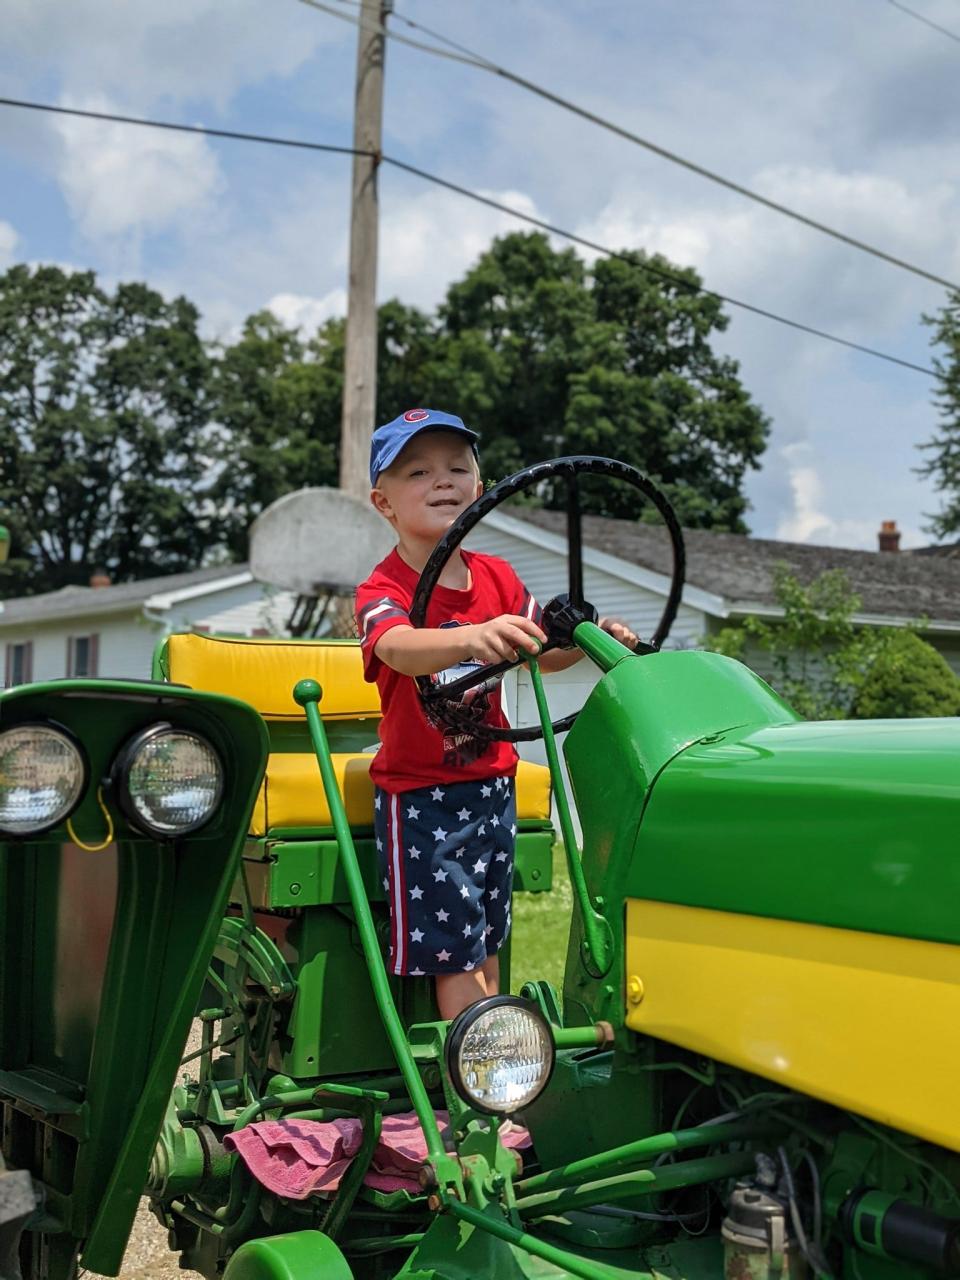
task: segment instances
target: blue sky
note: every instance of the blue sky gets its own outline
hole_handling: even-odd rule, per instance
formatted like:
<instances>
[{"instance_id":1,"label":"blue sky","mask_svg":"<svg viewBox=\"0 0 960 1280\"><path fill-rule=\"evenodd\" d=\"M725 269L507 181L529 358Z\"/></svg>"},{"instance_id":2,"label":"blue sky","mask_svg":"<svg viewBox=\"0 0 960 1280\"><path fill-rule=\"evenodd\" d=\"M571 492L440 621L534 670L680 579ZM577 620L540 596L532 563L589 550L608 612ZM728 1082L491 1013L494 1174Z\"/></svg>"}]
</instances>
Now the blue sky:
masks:
<instances>
[{"instance_id":1,"label":"blue sky","mask_svg":"<svg viewBox=\"0 0 960 1280\"><path fill-rule=\"evenodd\" d=\"M592 0L395 0L399 11L681 154L949 279L960 281L960 47L881 0L772 5L756 0ZM943 305L943 290L751 204L488 75L391 43L387 52L384 147L400 157L614 247L646 247L698 268L713 289L928 365L930 336L919 317ZM184 292L201 307L207 333L228 336L249 312L269 304L285 320L308 325L344 309L350 160L50 117L0 108L0 269L18 260L94 268L107 281L141 277L167 292ZM108 0L8 0L0 73L3 95L350 144L356 29L294 0L172 0L151 8ZM939 498L913 471L938 422L931 380L734 311L720 346L740 361L743 380L774 421L762 470L748 480L756 535L873 548L881 519L897 519L907 546L930 541L921 526ZM507 217L388 170L381 184L380 295L431 308L495 235L516 225ZM915 0L918 12L960 32L957 0Z\"/></svg>"}]
</instances>

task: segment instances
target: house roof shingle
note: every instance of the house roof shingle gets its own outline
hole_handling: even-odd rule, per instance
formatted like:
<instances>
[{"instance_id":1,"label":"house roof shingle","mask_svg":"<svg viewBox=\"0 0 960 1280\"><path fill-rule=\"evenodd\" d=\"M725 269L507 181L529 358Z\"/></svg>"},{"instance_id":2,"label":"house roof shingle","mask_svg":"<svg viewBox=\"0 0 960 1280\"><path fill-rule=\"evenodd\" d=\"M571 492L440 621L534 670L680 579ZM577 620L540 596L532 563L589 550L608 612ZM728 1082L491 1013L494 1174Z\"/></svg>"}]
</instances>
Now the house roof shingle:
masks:
<instances>
[{"instance_id":1,"label":"house roof shingle","mask_svg":"<svg viewBox=\"0 0 960 1280\"><path fill-rule=\"evenodd\" d=\"M907 552L871 552L771 540L703 530L684 530L688 583L724 598L733 613L748 611L752 606L777 607L773 570L782 563L805 585L828 569L843 569L861 602L860 615L912 621L923 618L932 623L960 625L960 559L931 555L917 556ZM668 576L672 565L667 529L619 519L585 515L583 522L584 545ZM566 515L562 512L509 506L506 512L550 533L566 536Z\"/></svg>"},{"instance_id":2,"label":"house roof shingle","mask_svg":"<svg viewBox=\"0 0 960 1280\"><path fill-rule=\"evenodd\" d=\"M2 602L0 625L5 627L33 623L41 623L67 617L77 617L123 612L144 604L154 595L167 594L237 576L248 570L246 563L208 567L196 570L97 588L70 586L37 595L12 598Z\"/></svg>"}]
</instances>

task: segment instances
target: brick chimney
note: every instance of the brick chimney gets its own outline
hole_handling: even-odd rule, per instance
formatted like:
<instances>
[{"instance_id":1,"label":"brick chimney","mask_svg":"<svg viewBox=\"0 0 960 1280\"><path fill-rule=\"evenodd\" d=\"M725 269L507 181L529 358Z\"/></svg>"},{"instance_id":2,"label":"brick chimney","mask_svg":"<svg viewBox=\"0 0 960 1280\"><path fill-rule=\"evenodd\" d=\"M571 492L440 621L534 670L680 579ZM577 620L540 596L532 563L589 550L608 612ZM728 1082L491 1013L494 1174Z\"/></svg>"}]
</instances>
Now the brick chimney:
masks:
<instances>
[{"instance_id":1,"label":"brick chimney","mask_svg":"<svg viewBox=\"0 0 960 1280\"><path fill-rule=\"evenodd\" d=\"M900 552L900 534L895 520L883 520L878 535L878 551L883 552Z\"/></svg>"},{"instance_id":2,"label":"brick chimney","mask_svg":"<svg viewBox=\"0 0 960 1280\"><path fill-rule=\"evenodd\" d=\"M112 586L112 579L105 569L99 567L95 568L89 580L89 586L95 589Z\"/></svg>"}]
</instances>

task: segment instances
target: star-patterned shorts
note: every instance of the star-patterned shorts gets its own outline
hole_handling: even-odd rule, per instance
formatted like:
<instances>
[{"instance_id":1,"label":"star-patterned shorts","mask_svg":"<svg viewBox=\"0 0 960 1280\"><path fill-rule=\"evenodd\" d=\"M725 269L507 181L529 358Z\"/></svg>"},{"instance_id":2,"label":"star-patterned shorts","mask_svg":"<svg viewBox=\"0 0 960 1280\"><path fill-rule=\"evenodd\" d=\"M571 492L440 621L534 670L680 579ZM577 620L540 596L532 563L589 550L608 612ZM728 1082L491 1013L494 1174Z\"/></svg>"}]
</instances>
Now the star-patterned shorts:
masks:
<instances>
[{"instance_id":1,"label":"star-patterned shorts","mask_svg":"<svg viewBox=\"0 0 960 1280\"><path fill-rule=\"evenodd\" d=\"M512 777L492 777L485 780L448 784L394 794L375 789L375 825L378 853L391 916L389 971L413 976L469 971L497 952L510 932L516 817L514 782Z\"/></svg>"}]
</instances>

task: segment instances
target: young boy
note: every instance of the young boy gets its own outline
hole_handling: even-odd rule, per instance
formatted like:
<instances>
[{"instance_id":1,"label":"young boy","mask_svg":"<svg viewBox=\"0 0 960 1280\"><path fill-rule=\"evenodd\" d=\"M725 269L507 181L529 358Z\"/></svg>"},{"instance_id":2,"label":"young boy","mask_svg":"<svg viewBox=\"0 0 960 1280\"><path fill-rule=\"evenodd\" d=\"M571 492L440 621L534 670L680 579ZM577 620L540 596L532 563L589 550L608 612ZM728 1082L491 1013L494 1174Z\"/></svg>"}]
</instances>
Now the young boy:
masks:
<instances>
[{"instance_id":1,"label":"young boy","mask_svg":"<svg viewBox=\"0 0 960 1280\"><path fill-rule=\"evenodd\" d=\"M413 676L430 675L445 683L481 666L538 652L546 638L539 625L540 609L508 563L495 557L457 550L447 563L429 605L425 628L413 629L408 615L419 576L441 535L482 492L475 433L458 417L437 410L413 409L374 432L371 447L371 503L396 531L397 546L357 590L357 620L367 680L378 684L383 712L380 748L372 762L377 843L391 915L390 969L396 974L434 975L440 1015L447 1020L476 1000L499 991L498 952L510 931L515 819L514 780L518 757L512 743L487 741L441 726L426 715ZM505 727L498 677L466 693L463 708L488 725ZM561 670L582 656L575 650L553 650L542 658L543 670ZM637 641L627 627L613 622L608 628L626 643Z\"/></svg>"}]
</instances>

